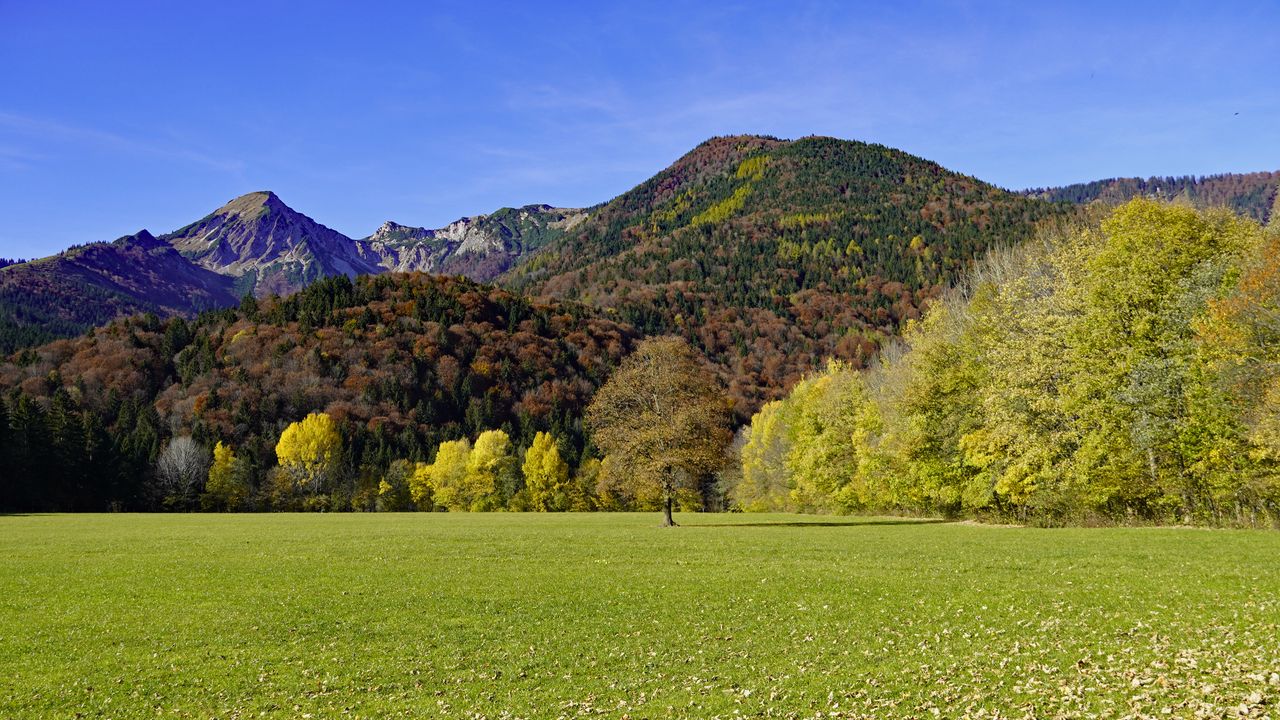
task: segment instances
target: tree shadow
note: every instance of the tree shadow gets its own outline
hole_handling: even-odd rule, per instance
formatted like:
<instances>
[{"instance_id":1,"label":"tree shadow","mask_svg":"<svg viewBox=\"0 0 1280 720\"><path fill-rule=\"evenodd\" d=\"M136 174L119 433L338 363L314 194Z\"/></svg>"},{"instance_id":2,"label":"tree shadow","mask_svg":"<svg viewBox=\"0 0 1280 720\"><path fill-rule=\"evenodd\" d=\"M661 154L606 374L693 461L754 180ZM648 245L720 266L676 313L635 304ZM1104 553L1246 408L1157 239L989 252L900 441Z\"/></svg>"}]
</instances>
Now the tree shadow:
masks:
<instances>
[{"instance_id":1,"label":"tree shadow","mask_svg":"<svg viewBox=\"0 0 1280 720\"><path fill-rule=\"evenodd\" d=\"M837 521L768 521L721 523L704 523L681 525L688 528L741 527L848 527L865 526L889 526L947 524L957 522L953 520L931 518L891 518L887 519L856 519Z\"/></svg>"}]
</instances>

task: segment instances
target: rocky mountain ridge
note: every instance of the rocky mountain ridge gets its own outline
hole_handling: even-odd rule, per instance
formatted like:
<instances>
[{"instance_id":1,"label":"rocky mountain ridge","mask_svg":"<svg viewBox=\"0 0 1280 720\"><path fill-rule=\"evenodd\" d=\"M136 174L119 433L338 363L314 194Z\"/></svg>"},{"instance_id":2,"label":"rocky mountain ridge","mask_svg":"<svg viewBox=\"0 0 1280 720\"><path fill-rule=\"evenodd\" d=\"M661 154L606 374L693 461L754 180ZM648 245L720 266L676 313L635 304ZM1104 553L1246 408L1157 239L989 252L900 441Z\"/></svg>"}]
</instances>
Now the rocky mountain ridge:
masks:
<instances>
[{"instance_id":1,"label":"rocky mountain ridge","mask_svg":"<svg viewBox=\"0 0 1280 720\"><path fill-rule=\"evenodd\" d=\"M546 245L549 241L579 225L589 214L584 210L560 208L542 204L499 210L492 214L464 217L440 229L406 226L388 220L371 235L361 240L369 253L378 257L381 267L394 272L421 271L461 275L480 281L489 281L514 266L520 259Z\"/></svg>"},{"instance_id":2,"label":"rocky mountain ridge","mask_svg":"<svg viewBox=\"0 0 1280 720\"><path fill-rule=\"evenodd\" d=\"M121 316L146 312L190 317L204 310L234 306L242 296L289 295L321 279L340 275L350 277L395 272L425 272L461 276L488 282L584 219L587 211L539 205L502 209L490 214L465 217L439 229L406 226L389 221L367 238L353 239L289 207L272 191L258 191L237 197L206 216L175 231L157 237L145 230L118 240L77 246L51 257L0 265L0 353L79 333Z\"/></svg>"},{"instance_id":3,"label":"rocky mountain ridge","mask_svg":"<svg viewBox=\"0 0 1280 720\"><path fill-rule=\"evenodd\" d=\"M161 237L191 261L206 269L236 278L240 289L258 296L289 294L321 278L340 274L350 276L380 272L378 264L362 256L361 246L346 236L319 223L287 206L273 192L263 191L239 196L202 219Z\"/></svg>"},{"instance_id":4,"label":"rocky mountain ridge","mask_svg":"<svg viewBox=\"0 0 1280 720\"><path fill-rule=\"evenodd\" d=\"M236 278L238 289L259 296L290 294L323 277L418 271L460 275L486 282L512 266L518 259L582 220L585 211L540 205L503 209L491 214L462 218L440 229L406 226L389 220L367 238L353 239L290 208L272 191L259 191L238 197L200 220L161 237L191 261L208 270Z\"/></svg>"}]
</instances>

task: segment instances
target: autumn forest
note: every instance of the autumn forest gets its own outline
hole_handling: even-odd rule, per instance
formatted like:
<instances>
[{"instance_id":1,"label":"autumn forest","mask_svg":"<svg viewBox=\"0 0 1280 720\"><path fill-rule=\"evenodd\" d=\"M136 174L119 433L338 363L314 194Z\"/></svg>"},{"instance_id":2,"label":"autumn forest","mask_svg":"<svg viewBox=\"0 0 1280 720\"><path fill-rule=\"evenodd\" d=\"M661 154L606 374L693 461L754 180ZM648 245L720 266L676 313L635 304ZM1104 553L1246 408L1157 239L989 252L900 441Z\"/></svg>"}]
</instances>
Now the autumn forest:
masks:
<instances>
[{"instance_id":1,"label":"autumn forest","mask_svg":"<svg viewBox=\"0 0 1280 720\"><path fill-rule=\"evenodd\" d=\"M0 367L0 510L330 511L483 511L708 510L919 514L1053 524L1132 522L1261 525L1280 523L1280 388L1275 353L1277 238L1266 226L1276 195L1271 174L1125 183L1013 194L886 147L821 138L791 141L745 136L711 139L652 179L568 225L542 224L537 247L502 246L508 270L488 283L430 272L331 275L290 294L247 294L235 305L198 312L122 299L116 318L77 336L39 344L40 333L13 314L5 342L16 349ZM20 262L1 270L10 308L52 286L50 309L83 291L84 275L58 274L56 258L36 268ZM135 262L187 263L157 238L141 235L110 247L76 251L75 258L131 251ZM257 227L325 228L277 203L245 205ZM635 399L690 389L679 414ZM220 228L239 217L216 215Z\"/></svg>"}]
</instances>

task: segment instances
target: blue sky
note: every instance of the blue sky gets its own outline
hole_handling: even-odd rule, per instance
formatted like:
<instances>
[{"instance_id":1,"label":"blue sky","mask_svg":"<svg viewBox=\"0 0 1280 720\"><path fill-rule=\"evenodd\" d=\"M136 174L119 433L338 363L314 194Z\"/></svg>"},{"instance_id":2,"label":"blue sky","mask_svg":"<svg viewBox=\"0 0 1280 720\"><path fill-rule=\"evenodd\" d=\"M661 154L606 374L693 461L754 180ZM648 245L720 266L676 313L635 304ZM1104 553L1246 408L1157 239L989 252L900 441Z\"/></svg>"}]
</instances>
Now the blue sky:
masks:
<instances>
[{"instance_id":1,"label":"blue sky","mask_svg":"<svg viewBox=\"0 0 1280 720\"><path fill-rule=\"evenodd\" d=\"M43 256L74 243L108 240L144 227L162 233L197 219L239 193L272 188L291 206L351 236L365 236L385 219L429 227L503 206L542 202L572 207L607 200L647 178L704 139L717 134L830 135L892 145L1005 187L1053 185L1120 175L1187 174L1280 169L1280 2L1152 3L785 2L579 3L377 2L309 4L264 1L191 3L0 1L0 256Z\"/></svg>"}]
</instances>

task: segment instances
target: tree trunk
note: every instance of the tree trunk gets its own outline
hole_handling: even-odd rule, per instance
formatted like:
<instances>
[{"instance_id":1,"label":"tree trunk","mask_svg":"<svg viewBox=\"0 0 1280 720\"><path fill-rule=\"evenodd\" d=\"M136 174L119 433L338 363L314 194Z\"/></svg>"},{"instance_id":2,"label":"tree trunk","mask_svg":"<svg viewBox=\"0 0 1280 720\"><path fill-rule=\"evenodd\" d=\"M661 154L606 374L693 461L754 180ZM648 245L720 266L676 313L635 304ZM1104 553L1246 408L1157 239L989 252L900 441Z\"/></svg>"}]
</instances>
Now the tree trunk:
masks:
<instances>
[{"instance_id":1,"label":"tree trunk","mask_svg":"<svg viewBox=\"0 0 1280 720\"><path fill-rule=\"evenodd\" d=\"M673 527L677 526L673 519L673 497L669 495L665 498L664 509L664 518L663 527Z\"/></svg>"}]
</instances>

